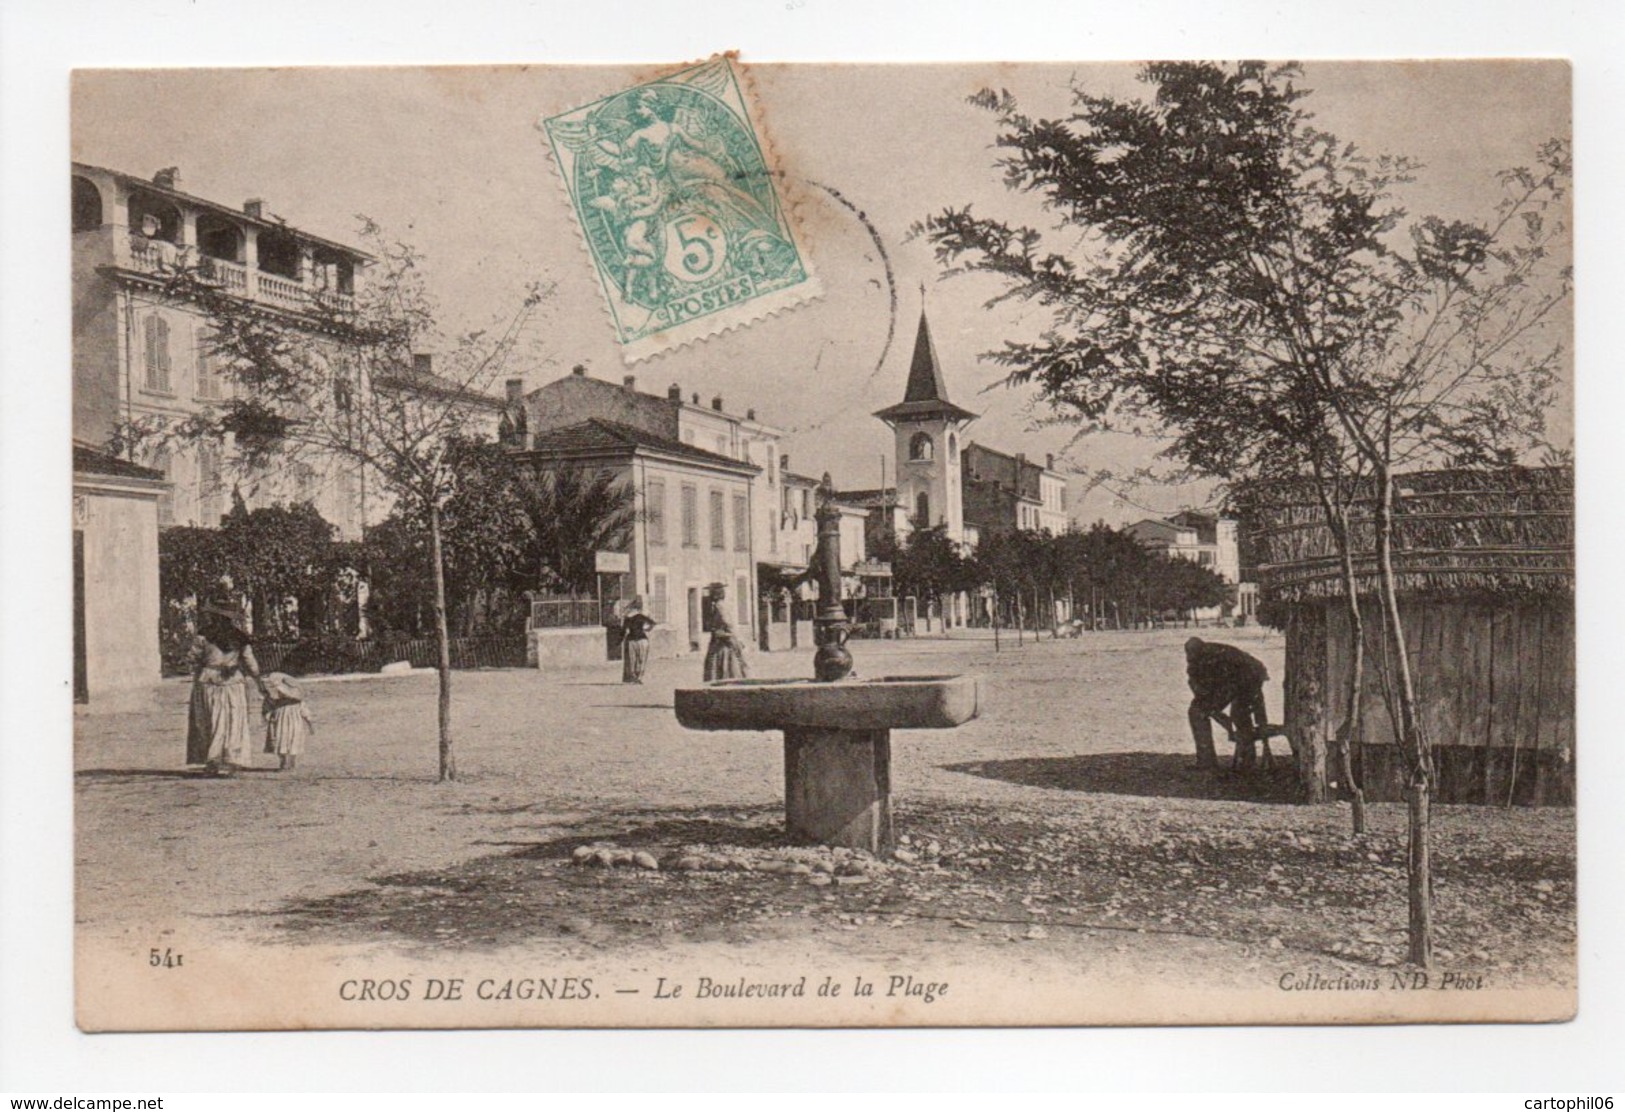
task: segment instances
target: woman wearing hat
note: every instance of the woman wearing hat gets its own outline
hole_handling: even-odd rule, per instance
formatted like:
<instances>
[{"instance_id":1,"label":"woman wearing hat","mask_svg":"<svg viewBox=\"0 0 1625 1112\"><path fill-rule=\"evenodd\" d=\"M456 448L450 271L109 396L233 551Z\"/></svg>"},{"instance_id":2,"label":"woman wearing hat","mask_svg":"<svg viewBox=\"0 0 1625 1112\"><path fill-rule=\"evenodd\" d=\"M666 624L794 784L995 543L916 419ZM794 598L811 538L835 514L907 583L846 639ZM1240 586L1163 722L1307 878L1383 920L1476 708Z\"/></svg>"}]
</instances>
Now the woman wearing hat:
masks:
<instances>
[{"instance_id":1,"label":"woman wearing hat","mask_svg":"<svg viewBox=\"0 0 1625 1112\"><path fill-rule=\"evenodd\" d=\"M251 678L264 696L265 689L240 610L229 603L213 602L200 609L188 727L187 764L204 764L210 773L229 776L239 767L247 766L250 741L250 713L245 683Z\"/></svg>"},{"instance_id":2,"label":"woman wearing hat","mask_svg":"<svg viewBox=\"0 0 1625 1112\"><path fill-rule=\"evenodd\" d=\"M642 684L650 647L648 633L657 623L643 612L643 601L641 596L632 599L627 607L622 624L623 683Z\"/></svg>"},{"instance_id":3,"label":"woman wearing hat","mask_svg":"<svg viewBox=\"0 0 1625 1112\"><path fill-rule=\"evenodd\" d=\"M722 679L742 678L748 676L742 644L727 614L727 587L719 582L711 585L709 595L709 620L707 624L711 635L704 663L704 678L706 682Z\"/></svg>"}]
</instances>

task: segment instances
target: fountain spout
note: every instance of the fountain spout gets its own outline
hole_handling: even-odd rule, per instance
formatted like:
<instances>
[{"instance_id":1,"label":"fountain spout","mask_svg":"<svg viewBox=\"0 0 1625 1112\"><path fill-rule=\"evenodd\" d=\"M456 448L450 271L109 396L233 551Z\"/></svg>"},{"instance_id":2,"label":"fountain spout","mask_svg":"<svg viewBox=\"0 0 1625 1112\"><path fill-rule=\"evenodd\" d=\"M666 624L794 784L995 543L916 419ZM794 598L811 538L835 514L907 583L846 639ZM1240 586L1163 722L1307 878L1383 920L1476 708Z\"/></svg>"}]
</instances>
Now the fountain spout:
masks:
<instances>
[{"instance_id":1,"label":"fountain spout","mask_svg":"<svg viewBox=\"0 0 1625 1112\"><path fill-rule=\"evenodd\" d=\"M814 620L814 640L817 647L814 657L814 675L819 682L832 682L845 678L853 669L852 655L845 646L851 631L841 599L840 528L840 512L834 501L834 490L830 475L825 473L818 489L817 528L817 546L809 571L818 588L819 600Z\"/></svg>"}]
</instances>

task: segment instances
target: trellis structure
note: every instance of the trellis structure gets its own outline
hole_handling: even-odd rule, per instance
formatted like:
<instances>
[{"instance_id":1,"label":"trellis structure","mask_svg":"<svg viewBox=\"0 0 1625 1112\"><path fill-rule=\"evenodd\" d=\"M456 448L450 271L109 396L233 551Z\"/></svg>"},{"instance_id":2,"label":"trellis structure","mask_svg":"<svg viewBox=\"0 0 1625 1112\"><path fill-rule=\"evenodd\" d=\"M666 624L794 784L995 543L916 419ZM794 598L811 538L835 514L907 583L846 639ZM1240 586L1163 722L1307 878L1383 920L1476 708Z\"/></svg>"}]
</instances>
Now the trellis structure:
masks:
<instances>
[{"instance_id":1,"label":"trellis structure","mask_svg":"<svg viewBox=\"0 0 1625 1112\"><path fill-rule=\"evenodd\" d=\"M1573 473L1565 467L1435 471L1402 476L1396 481L1393 551L1401 618L1414 674L1422 733L1434 750L1439 803L1570 804L1574 789L1574 610ZM1249 492L1252 539L1260 560L1264 618L1286 631L1285 722L1297 744L1299 775L1312 798L1336 780L1337 761L1327 759L1346 713L1352 641L1341 563L1319 501L1308 484L1276 483ZM1351 743L1355 770L1369 800L1402 799L1405 767L1395 746L1396 688L1374 554L1373 490L1362 490L1351 511L1351 539L1366 642L1366 669L1360 697L1360 730Z\"/></svg>"}]
</instances>

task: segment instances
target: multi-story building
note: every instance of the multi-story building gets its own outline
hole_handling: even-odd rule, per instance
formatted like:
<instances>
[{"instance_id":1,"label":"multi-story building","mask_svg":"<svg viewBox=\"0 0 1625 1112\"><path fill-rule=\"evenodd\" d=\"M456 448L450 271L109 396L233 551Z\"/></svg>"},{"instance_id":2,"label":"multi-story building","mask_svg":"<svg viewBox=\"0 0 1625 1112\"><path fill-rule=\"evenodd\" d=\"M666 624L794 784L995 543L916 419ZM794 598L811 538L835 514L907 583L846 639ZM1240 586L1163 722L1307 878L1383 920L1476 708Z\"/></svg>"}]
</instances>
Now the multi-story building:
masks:
<instances>
[{"instance_id":1,"label":"multi-story building","mask_svg":"<svg viewBox=\"0 0 1625 1112\"><path fill-rule=\"evenodd\" d=\"M312 308L352 304L361 273L371 260L365 252L291 227L255 199L235 208L183 192L173 167L148 179L76 162L72 172L74 437L77 442L105 448L122 426L178 421L224 399L231 387L209 352L207 321L196 307L165 294L166 274L189 266L288 328L338 352L344 340ZM137 461L164 475L169 485L158 506L159 524L217 525L235 485L231 442L190 447L151 447ZM357 537L364 522L365 478L354 461L304 459L298 467L240 487L249 505L309 499L346 537Z\"/></svg>"},{"instance_id":2,"label":"multi-story building","mask_svg":"<svg viewBox=\"0 0 1625 1112\"><path fill-rule=\"evenodd\" d=\"M643 595L650 616L677 632L677 648L699 649L704 639L703 600L707 587L720 582L728 588L730 612L741 636L756 639L756 571L753 558L754 484L762 471L757 465L620 421L595 417L569 424L533 430L529 446L516 452L519 459L543 469L577 468L615 476L634 491L636 514L626 553L623 595Z\"/></svg>"},{"instance_id":3,"label":"multi-story building","mask_svg":"<svg viewBox=\"0 0 1625 1112\"><path fill-rule=\"evenodd\" d=\"M1237 613L1251 616L1256 610L1256 585L1242 584L1236 520L1189 509L1165 519L1146 519L1127 527L1126 531L1148 549L1194 562L1215 572L1227 583L1237 587ZM1197 610L1194 616L1202 621L1220 617L1226 610L1216 607Z\"/></svg>"},{"instance_id":4,"label":"multi-story building","mask_svg":"<svg viewBox=\"0 0 1625 1112\"><path fill-rule=\"evenodd\" d=\"M782 569L789 572L806 571L817 546L817 514L820 480L790 471L788 455L781 455L779 472L781 485L780 540L780 559L773 561ZM853 574L857 567L868 563L867 523L871 512L847 493L837 492L833 503L840 512L840 550L842 570Z\"/></svg>"},{"instance_id":5,"label":"multi-story building","mask_svg":"<svg viewBox=\"0 0 1625 1112\"><path fill-rule=\"evenodd\" d=\"M1047 456L1043 466L1029 461L1023 453L1010 454L973 442L965 446L963 457L963 499L965 523L980 536L1017 530L1046 530L1058 534L1068 529L1065 477L1054 470L1053 456Z\"/></svg>"},{"instance_id":6,"label":"multi-story building","mask_svg":"<svg viewBox=\"0 0 1625 1112\"><path fill-rule=\"evenodd\" d=\"M741 415L727 411L719 394L703 405L699 393L685 395L681 387L674 383L661 395L638 390L636 376L626 374L618 384L591 376L585 366L577 365L570 374L524 394L525 420L531 435L547 429L560 428L593 419L615 422L753 466L758 473L752 493L752 532L757 560L778 563L786 556L780 537L781 481L779 471L779 444L784 431L758 419L754 408Z\"/></svg>"}]
</instances>

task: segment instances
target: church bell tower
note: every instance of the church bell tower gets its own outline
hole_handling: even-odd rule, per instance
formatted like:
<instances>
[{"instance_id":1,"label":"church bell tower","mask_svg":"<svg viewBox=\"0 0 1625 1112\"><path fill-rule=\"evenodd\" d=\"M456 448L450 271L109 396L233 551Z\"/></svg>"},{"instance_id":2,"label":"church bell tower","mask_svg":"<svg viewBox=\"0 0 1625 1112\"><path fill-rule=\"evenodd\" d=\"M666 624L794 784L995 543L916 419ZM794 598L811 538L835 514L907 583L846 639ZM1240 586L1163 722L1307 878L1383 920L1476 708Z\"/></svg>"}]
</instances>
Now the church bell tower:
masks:
<instances>
[{"instance_id":1,"label":"church bell tower","mask_svg":"<svg viewBox=\"0 0 1625 1112\"><path fill-rule=\"evenodd\" d=\"M917 525L928 528L943 525L948 538L958 545L964 543L964 528L961 474L962 429L978 416L950 402L923 307L903 401L873 414L894 429L897 503L910 527Z\"/></svg>"}]
</instances>

